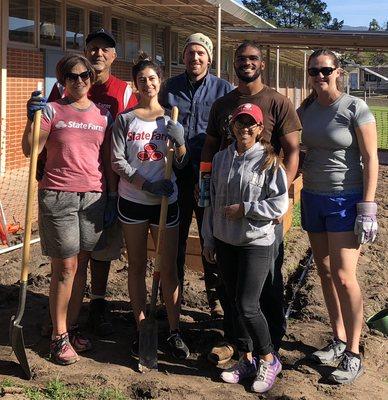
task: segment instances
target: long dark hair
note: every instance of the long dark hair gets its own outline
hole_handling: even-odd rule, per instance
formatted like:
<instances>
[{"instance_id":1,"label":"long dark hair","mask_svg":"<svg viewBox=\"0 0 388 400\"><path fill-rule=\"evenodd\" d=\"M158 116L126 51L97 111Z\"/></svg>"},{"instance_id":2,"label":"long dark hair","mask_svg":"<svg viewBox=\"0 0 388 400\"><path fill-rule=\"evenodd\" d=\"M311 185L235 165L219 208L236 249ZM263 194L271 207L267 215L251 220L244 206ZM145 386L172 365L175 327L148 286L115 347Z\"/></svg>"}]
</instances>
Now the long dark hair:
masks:
<instances>
[{"instance_id":1,"label":"long dark hair","mask_svg":"<svg viewBox=\"0 0 388 400\"><path fill-rule=\"evenodd\" d=\"M151 57L150 57L144 52L140 52L137 60L133 66L132 69L132 75L135 86L137 87L136 79L138 74L142 71L147 68L152 68L156 73L160 80L162 80L162 70L160 66L156 63L152 61Z\"/></svg>"},{"instance_id":2,"label":"long dark hair","mask_svg":"<svg viewBox=\"0 0 388 400\"><path fill-rule=\"evenodd\" d=\"M335 68L340 68L340 62L338 58L335 53L327 49L323 48L324 49L319 49L314 51L309 57L307 65L309 66L311 61L316 58L322 55L330 57L332 61ZM305 109L311 105L318 96L316 91L313 87L311 93L302 101L301 108ZM338 77L336 81L337 89L342 92L343 88L342 78Z\"/></svg>"}]
</instances>

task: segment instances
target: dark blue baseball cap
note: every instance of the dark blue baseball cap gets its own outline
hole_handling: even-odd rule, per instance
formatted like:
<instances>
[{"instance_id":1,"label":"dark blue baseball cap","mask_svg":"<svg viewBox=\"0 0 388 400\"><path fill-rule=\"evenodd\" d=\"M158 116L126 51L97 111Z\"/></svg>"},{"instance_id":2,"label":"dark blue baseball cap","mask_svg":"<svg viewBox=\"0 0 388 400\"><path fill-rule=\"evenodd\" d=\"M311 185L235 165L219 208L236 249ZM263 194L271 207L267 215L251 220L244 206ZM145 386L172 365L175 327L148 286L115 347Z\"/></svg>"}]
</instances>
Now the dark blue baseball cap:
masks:
<instances>
[{"instance_id":1,"label":"dark blue baseball cap","mask_svg":"<svg viewBox=\"0 0 388 400\"><path fill-rule=\"evenodd\" d=\"M86 46L91 41L96 38L101 38L107 41L111 47L116 47L116 42L112 34L108 31L103 28L97 30L90 33L89 34L86 39Z\"/></svg>"}]
</instances>

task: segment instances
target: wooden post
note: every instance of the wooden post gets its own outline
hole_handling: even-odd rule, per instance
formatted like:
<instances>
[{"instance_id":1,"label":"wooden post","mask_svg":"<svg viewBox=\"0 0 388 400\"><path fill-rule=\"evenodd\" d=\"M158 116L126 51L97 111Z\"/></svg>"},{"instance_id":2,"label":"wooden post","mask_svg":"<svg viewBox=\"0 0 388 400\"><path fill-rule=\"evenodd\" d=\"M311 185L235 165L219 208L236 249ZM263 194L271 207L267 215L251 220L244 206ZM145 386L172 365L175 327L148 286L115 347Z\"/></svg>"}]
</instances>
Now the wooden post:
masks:
<instances>
[{"instance_id":1,"label":"wooden post","mask_svg":"<svg viewBox=\"0 0 388 400\"><path fill-rule=\"evenodd\" d=\"M218 4L217 9L217 32L216 37L217 35L216 41L217 39L216 62L216 75L217 77L221 77L221 13L222 9L220 4Z\"/></svg>"}]
</instances>

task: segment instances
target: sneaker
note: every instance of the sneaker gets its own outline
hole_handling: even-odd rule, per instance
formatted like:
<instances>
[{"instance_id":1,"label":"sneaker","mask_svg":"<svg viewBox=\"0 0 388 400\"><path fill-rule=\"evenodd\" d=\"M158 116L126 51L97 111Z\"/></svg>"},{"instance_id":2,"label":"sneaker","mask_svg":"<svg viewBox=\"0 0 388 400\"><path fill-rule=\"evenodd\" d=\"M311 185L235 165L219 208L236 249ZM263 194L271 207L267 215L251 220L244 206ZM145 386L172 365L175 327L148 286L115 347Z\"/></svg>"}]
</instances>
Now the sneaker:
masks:
<instances>
[{"instance_id":1,"label":"sneaker","mask_svg":"<svg viewBox=\"0 0 388 400\"><path fill-rule=\"evenodd\" d=\"M68 333L63 333L65 334L60 335L54 339L51 340L50 347L50 359L54 361L56 364L63 365L69 365L78 362L79 358L76 352L73 347L70 343Z\"/></svg>"},{"instance_id":2,"label":"sneaker","mask_svg":"<svg viewBox=\"0 0 388 400\"><path fill-rule=\"evenodd\" d=\"M78 325L74 325L69 331L69 339L71 344L78 354L79 353L85 352L92 349L92 344L91 340L82 334L79 329Z\"/></svg>"},{"instance_id":3,"label":"sneaker","mask_svg":"<svg viewBox=\"0 0 388 400\"><path fill-rule=\"evenodd\" d=\"M251 363L249 360L241 358L237 364L230 368L223 371L220 376L222 380L228 383L234 383L232 384L238 383L242 380L246 378L254 377L257 372L256 360L254 357Z\"/></svg>"},{"instance_id":4,"label":"sneaker","mask_svg":"<svg viewBox=\"0 0 388 400\"><path fill-rule=\"evenodd\" d=\"M100 298L91 301L89 306L89 310L88 325L90 330L96 335L100 337L105 337L109 336L114 333L114 329L112 323L109 321L107 316L108 312L107 308L107 303L105 299Z\"/></svg>"},{"instance_id":5,"label":"sneaker","mask_svg":"<svg viewBox=\"0 0 388 400\"><path fill-rule=\"evenodd\" d=\"M236 351L236 347L233 345L229 343L225 342L222 342L217 344L217 345L213 347L207 356L208 361L214 364L219 366L227 363L232 358Z\"/></svg>"},{"instance_id":6,"label":"sneaker","mask_svg":"<svg viewBox=\"0 0 388 400\"><path fill-rule=\"evenodd\" d=\"M282 366L278 358L273 354L274 359L273 363L262 360L259 361L259 367L254 381L251 388L253 392L260 393L264 393L271 389L274 384L277 375L281 372Z\"/></svg>"},{"instance_id":7,"label":"sneaker","mask_svg":"<svg viewBox=\"0 0 388 400\"><path fill-rule=\"evenodd\" d=\"M132 343L130 347L130 353L133 357L138 358L139 358L139 340L137 337Z\"/></svg>"},{"instance_id":8,"label":"sneaker","mask_svg":"<svg viewBox=\"0 0 388 400\"><path fill-rule=\"evenodd\" d=\"M167 340L168 345L171 352L174 357L181 360L186 359L191 355L187 346L184 342L179 332L173 332L175 333L171 333Z\"/></svg>"},{"instance_id":9,"label":"sneaker","mask_svg":"<svg viewBox=\"0 0 388 400\"><path fill-rule=\"evenodd\" d=\"M347 344L336 338L333 338L328 344L328 345L321 349L312 353L309 357L312 361L323 364L330 364L336 362L340 360L346 348L346 345Z\"/></svg>"},{"instance_id":10,"label":"sneaker","mask_svg":"<svg viewBox=\"0 0 388 400\"><path fill-rule=\"evenodd\" d=\"M332 382L342 384L346 384L351 383L362 374L364 370L362 365L361 358L356 356L349 352L345 351L342 359L337 368L329 375L328 380Z\"/></svg>"}]
</instances>

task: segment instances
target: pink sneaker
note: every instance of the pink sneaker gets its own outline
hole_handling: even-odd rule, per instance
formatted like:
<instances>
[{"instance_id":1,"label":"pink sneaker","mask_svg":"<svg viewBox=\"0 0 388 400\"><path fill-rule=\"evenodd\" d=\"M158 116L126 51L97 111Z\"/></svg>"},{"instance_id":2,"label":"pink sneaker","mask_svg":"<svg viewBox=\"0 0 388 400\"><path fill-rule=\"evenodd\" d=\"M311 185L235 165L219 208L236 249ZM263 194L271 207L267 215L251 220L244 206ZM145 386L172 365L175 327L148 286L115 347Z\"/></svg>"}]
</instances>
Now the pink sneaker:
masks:
<instances>
[{"instance_id":1,"label":"pink sneaker","mask_svg":"<svg viewBox=\"0 0 388 400\"><path fill-rule=\"evenodd\" d=\"M78 325L74 325L69 331L69 336L70 342L73 347L76 351L78 353L80 353L85 352L93 348L91 340L83 335L80 331Z\"/></svg>"},{"instance_id":2,"label":"pink sneaker","mask_svg":"<svg viewBox=\"0 0 388 400\"><path fill-rule=\"evenodd\" d=\"M51 340L50 347L50 358L56 363L60 365L69 365L78 362L79 358L76 352L73 347L70 343L68 333L64 333Z\"/></svg>"},{"instance_id":3,"label":"pink sneaker","mask_svg":"<svg viewBox=\"0 0 388 400\"><path fill-rule=\"evenodd\" d=\"M273 355L274 359L273 365L272 363L261 360L259 362L259 366L256 377L253 383L251 388L253 392L260 393L264 393L271 389L274 384L276 377L282 370L282 366L279 360L276 355Z\"/></svg>"},{"instance_id":4,"label":"pink sneaker","mask_svg":"<svg viewBox=\"0 0 388 400\"><path fill-rule=\"evenodd\" d=\"M221 374L221 379L228 383L237 383L246 378L253 377L255 376L257 372L256 360L257 359L253 358L252 362L241 358L237 364L230 368L225 370Z\"/></svg>"}]
</instances>

